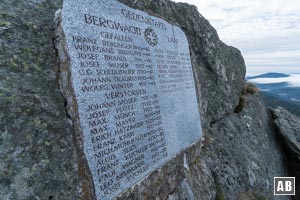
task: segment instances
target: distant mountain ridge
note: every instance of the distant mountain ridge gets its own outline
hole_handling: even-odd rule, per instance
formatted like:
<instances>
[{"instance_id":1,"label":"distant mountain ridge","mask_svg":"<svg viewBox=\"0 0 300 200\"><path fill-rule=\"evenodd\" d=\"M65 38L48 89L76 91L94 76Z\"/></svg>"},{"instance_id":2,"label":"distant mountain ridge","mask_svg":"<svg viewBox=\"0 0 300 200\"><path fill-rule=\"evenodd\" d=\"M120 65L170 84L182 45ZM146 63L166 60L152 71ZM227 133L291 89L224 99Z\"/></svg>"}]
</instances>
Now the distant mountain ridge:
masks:
<instances>
[{"instance_id":1,"label":"distant mountain ridge","mask_svg":"<svg viewBox=\"0 0 300 200\"><path fill-rule=\"evenodd\" d=\"M290 75L282 73L270 72L270 73L261 74L261 75L253 76L245 77L249 80L259 78L280 78L289 77Z\"/></svg>"},{"instance_id":2,"label":"distant mountain ridge","mask_svg":"<svg viewBox=\"0 0 300 200\"><path fill-rule=\"evenodd\" d=\"M271 73L267 73L255 76L251 76L247 77L247 80L255 84L261 91L264 100L268 106L275 108L278 106L282 107L294 114L300 116L300 80L299 82L299 86L292 85L289 81L290 77L291 78L296 75L272 72Z\"/></svg>"},{"instance_id":3,"label":"distant mountain ridge","mask_svg":"<svg viewBox=\"0 0 300 200\"><path fill-rule=\"evenodd\" d=\"M283 100L277 97L277 96L267 92L261 92L263 99L268 106L273 108L277 108L279 106L287 110L293 114L299 116L300 118L300 105L294 102Z\"/></svg>"}]
</instances>

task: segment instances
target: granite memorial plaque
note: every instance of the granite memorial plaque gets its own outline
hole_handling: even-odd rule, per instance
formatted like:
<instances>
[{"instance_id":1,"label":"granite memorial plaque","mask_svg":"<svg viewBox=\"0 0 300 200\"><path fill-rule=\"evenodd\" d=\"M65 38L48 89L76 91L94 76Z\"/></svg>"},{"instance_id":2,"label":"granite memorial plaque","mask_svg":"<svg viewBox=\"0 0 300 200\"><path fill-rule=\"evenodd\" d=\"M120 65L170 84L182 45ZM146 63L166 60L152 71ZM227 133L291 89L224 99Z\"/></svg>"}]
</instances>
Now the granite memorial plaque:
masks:
<instances>
[{"instance_id":1,"label":"granite memorial plaque","mask_svg":"<svg viewBox=\"0 0 300 200\"><path fill-rule=\"evenodd\" d=\"M79 121L83 137L84 152L94 183L97 199L102 200L111 199L130 187L161 166L185 148L199 140L201 136L201 128L192 69L187 38L181 29L168 23L161 19L130 8L114 0L81 1L77 0L64 0L62 15L62 25L66 41L67 49L70 59L71 80L78 106Z\"/></svg>"}]
</instances>

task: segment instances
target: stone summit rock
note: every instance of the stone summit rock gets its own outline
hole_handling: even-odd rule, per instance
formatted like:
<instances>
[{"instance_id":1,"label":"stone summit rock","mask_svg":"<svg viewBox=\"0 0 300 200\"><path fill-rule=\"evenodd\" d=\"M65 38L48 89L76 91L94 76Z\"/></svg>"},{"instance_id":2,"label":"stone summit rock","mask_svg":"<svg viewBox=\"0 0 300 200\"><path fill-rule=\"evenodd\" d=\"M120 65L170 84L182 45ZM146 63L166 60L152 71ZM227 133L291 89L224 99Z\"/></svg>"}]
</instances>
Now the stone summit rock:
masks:
<instances>
[{"instance_id":1,"label":"stone summit rock","mask_svg":"<svg viewBox=\"0 0 300 200\"><path fill-rule=\"evenodd\" d=\"M264 199L289 200L291 197L274 197L272 183L274 176L288 176L285 166L287 162L281 157L282 152L275 133L273 120L266 110L258 95L247 94L240 113L234 113L234 109L239 103L243 86L245 71L245 65L240 51L223 43L219 38L216 31L204 17L198 12L196 7L182 3L177 3L167 0L118 0L130 7L158 16L179 27L185 32L189 43L201 114L203 131L208 139L204 149L202 149L201 141L188 148L146 178L123 193L116 199L121 200L165 199L170 200L212 200L219 199L243 199L257 197ZM68 88L68 70L63 70L68 60L62 46L58 46L63 71L57 68L56 52L53 46L52 28L55 11L62 6L62 0L8 0L0 2L0 49L1 53L0 68L0 199L19 200L41 199L46 200L94 199L93 182L88 173L83 155L79 125L71 123L70 116L74 119L76 106L70 109L74 104L63 103L72 101L70 92L67 101L62 97L57 82L56 75L61 74L61 85ZM67 106L69 113L65 112Z\"/></svg>"},{"instance_id":2,"label":"stone summit rock","mask_svg":"<svg viewBox=\"0 0 300 200\"><path fill-rule=\"evenodd\" d=\"M71 87L67 87L62 76L62 88L71 107L75 124L79 124L78 131L82 133L84 154L86 158L94 185L97 199L111 199L142 179L192 144L198 141L201 137L201 124L190 57L189 46L184 32L179 28L170 24L163 20L140 11L132 9L116 1L77 1L65 0L62 12L62 30L65 36L59 45L66 49L66 53L70 60L62 69L68 74Z\"/></svg>"},{"instance_id":3,"label":"stone summit rock","mask_svg":"<svg viewBox=\"0 0 300 200\"><path fill-rule=\"evenodd\" d=\"M272 111L275 123L281 136L283 137L284 144L288 162L288 167L290 171L290 175L295 177L296 183L296 196L295 200L300 198L300 118L290 113L286 110L280 107L276 108L278 109L273 109Z\"/></svg>"}]
</instances>

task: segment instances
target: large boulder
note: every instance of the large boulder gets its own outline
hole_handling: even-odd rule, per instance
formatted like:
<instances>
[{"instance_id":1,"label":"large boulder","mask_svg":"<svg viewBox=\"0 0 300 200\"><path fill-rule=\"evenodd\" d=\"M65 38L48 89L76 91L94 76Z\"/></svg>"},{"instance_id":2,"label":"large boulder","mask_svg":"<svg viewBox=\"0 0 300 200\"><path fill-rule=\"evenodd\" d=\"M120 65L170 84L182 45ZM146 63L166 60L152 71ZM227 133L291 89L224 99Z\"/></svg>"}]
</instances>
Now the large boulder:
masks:
<instances>
[{"instance_id":1,"label":"large boulder","mask_svg":"<svg viewBox=\"0 0 300 200\"><path fill-rule=\"evenodd\" d=\"M265 199L290 199L286 196L279 196L275 197L273 194L273 178L277 176L288 176L288 172L285 166L285 162L280 143L276 134L271 114L266 107L261 99L259 94L247 94L243 96L243 107L241 111L230 115L213 124L209 130L208 134L214 141L204 149L207 162L210 167L215 178L219 196L224 196L227 200L236 199L247 199L246 196L253 198L256 196Z\"/></svg>"},{"instance_id":2,"label":"large boulder","mask_svg":"<svg viewBox=\"0 0 300 200\"><path fill-rule=\"evenodd\" d=\"M10 0L8 1L0 1L0 73L0 199L10 200L55 199L78 199L80 195L76 149L74 143L72 123L67 117L64 104L56 79L56 72L53 67L56 63L56 55L53 47L52 32L53 18L55 11L61 5L61 1L57 0L46 1L42 0Z\"/></svg>"},{"instance_id":3,"label":"large boulder","mask_svg":"<svg viewBox=\"0 0 300 200\"><path fill-rule=\"evenodd\" d=\"M119 199L196 199L206 200L215 199L216 193L218 199L242 199L245 195L272 198L272 176L283 176L287 174L281 154L281 149L277 142L269 115L258 96L249 94L241 99L245 73L245 65L240 51L221 42L215 30L204 17L199 14L195 6L181 3L177 4L168 0L118 0L131 7L142 10L162 18L182 28L188 38L195 77L203 129L206 136L212 138L205 150L201 152L201 141L186 150L137 185L121 195ZM1 43L0 78L0 199L31 199L57 199L61 200L78 199L93 199L92 182L85 174L85 167L82 163L80 140L74 136L73 124L66 111L65 99L61 95L57 79L58 72L57 53L54 49L52 29L55 10L60 9L62 0L9 0L0 2L0 39ZM234 112L238 106L239 113Z\"/></svg>"},{"instance_id":4,"label":"large boulder","mask_svg":"<svg viewBox=\"0 0 300 200\"><path fill-rule=\"evenodd\" d=\"M273 109L272 111L275 123L278 129L279 134L282 136L285 148L287 159L288 167L290 171L291 175L291 176L296 177L296 195L295 199L299 199L300 197L300 118L290 113L286 110L280 107L276 108L278 109Z\"/></svg>"}]
</instances>

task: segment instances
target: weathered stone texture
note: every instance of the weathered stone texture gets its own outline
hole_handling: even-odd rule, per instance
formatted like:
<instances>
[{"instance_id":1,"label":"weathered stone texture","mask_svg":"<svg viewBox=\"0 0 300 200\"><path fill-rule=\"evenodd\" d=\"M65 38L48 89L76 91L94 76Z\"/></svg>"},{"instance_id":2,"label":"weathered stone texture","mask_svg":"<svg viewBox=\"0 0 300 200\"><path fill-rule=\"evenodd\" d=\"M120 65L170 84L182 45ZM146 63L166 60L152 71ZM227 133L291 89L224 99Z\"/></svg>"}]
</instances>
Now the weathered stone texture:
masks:
<instances>
[{"instance_id":1,"label":"weathered stone texture","mask_svg":"<svg viewBox=\"0 0 300 200\"><path fill-rule=\"evenodd\" d=\"M77 166L75 148L73 137L72 123L66 116L64 100L61 96L59 88L56 82L56 72L52 69L56 63L56 58L54 54L52 39L52 24L54 12L62 2L58 1L8 0L10 1L0 1L0 38L1 42L0 77L1 82L0 89L0 199L8 199L28 200L37 199L77 199L79 195L78 190Z\"/></svg>"},{"instance_id":2,"label":"weathered stone texture","mask_svg":"<svg viewBox=\"0 0 300 200\"><path fill-rule=\"evenodd\" d=\"M279 134L282 136L285 148L285 150L287 157L287 164L291 174L290 175L294 177L295 177L296 183L296 195L294 199L299 199L300 197L300 142L300 118L290 113L286 110L282 108L278 107L277 109L272 110L273 115L276 126L278 129Z\"/></svg>"},{"instance_id":3,"label":"weathered stone texture","mask_svg":"<svg viewBox=\"0 0 300 200\"><path fill-rule=\"evenodd\" d=\"M214 138L214 142L205 149L207 162L211 169L216 181L216 185L220 186L224 195L227 199L234 199L246 192L260 195L268 199L289 199L289 197L273 197L273 177L280 176L288 176L288 172L284 164L285 161L281 151L281 147L280 143L276 137L272 117L260 99L259 94L248 94L244 97L246 102L244 109L238 114L233 114L212 125L209 131L210 137Z\"/></svg>"},{"instance_id":4,"label":"weathered stone texture","mask_svg":"<svg viewBox=\"0 0 300 200\"><path fill-rule=\"evenodd\" d=\"M271 194L273 176L282 176L287 175L284 165L280 146L277 142L272 120L257 95L247 94L245 98L246 102L240 113L234 113L234 109L239 103L245 72L244 62L239 50L229 47L220 41L215 30L197 11L196 7L185 4L176 4L167 0L118 0L130 6L160 17L182 28L188 38L195 75L204 131L209 144L200 154L201 142L191 147L124 194L118 199L201 199L205 200L214 199L217 192L217 199L252 199L256 197L274 199ZM80 138L74 136L73 126L66 114L64 100L61 96L56 79L56 57L52 42L52 22L55 10L61 6L61 0L9 0L0 2L0 38L1 42L0 53L0 172L0 199L93 199L92 195L86 196L91 190L86 178L78 177L87 175L80 149Z\"/></svg>"}]
</instances>

